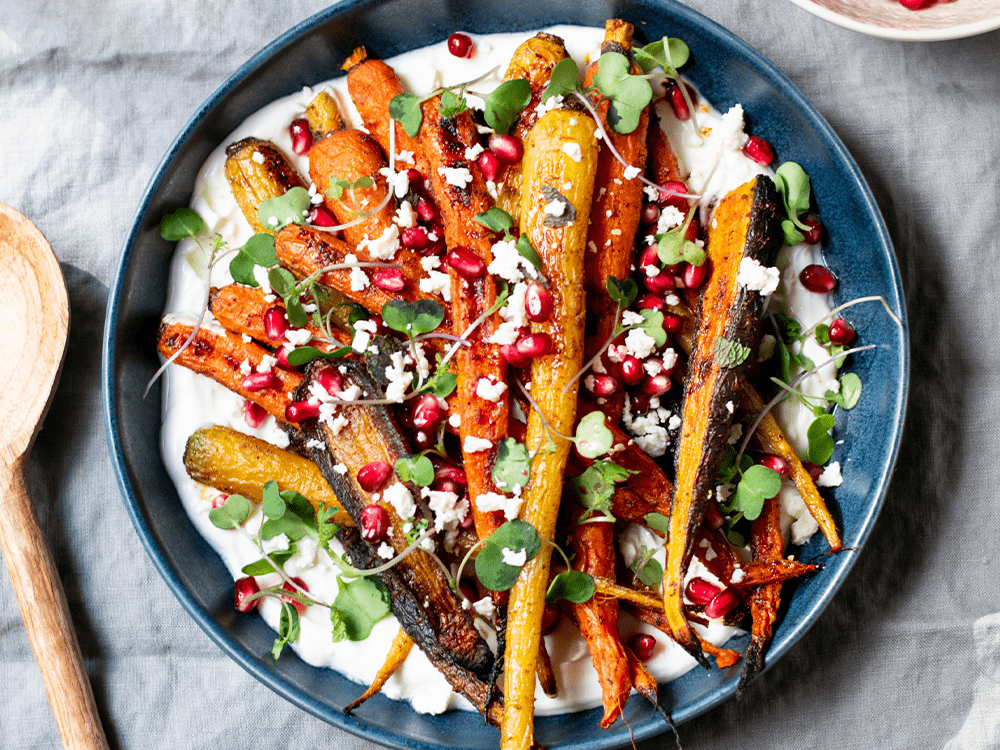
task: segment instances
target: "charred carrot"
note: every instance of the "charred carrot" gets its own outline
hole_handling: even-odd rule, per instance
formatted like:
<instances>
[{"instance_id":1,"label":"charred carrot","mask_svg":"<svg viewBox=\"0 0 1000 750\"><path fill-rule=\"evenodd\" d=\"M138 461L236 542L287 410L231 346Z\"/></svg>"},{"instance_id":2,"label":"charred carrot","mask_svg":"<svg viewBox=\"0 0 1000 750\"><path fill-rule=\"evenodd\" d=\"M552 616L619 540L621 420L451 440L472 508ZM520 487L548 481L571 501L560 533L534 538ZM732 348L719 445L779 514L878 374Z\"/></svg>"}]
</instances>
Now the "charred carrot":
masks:
<instances>
[{"instance_id":1,"label":"charred carrot","mask_svg":"<svg viewBox=\"0 0 1000 750\"><path fill-rule=\"evenodd\" d=\"M290 394L301 384L303 377L296 371L283 370L272 364L269 369L268 386L247 391L246 382L249 375L263 375L262 382L268 373L257 373L266 357L272 359L270 351L252 342L244 342L239 335L228 332L223 336L202 326L197 332L192 342L176 359L175 363L211 378L235 393L258 405L280 420L284 420ZM157 339L158 352L168 358L177 352L193 330L194 326L174 321L164 321L160 327Z\"/></svg>"},{"instance_id":2,"label":"charred carrot","mask_svg":"<svg viewBox=\"0 0 1000 750\"><path fill-rule=\"evenodd\" d=\"M254 231L258 233L274 231L265 227L259 222L258 209L264 200L282 195L293 187L305 187L303 180L286 155L272 142L254 138L246 138L228 146L224 171L234 196L244 216Z\"/></svg>"},{"instance_id":3,"label":"charred carrot","mask_svg":"<svg viewBox=\"0 0 1000 750\"><path fill-rule=\"evenodd\" d=\"M773 634L773 627L780 603L781 581L755 587L750 594L750 609L752 620L751 640L746 649L738 690L742 690L764 666L764 654ZM776 497L766 501L761 515L751 523L751 546L755 561L776 561L783 558L784 544L780 527L780 500Z\"/></svg>"},{"instance_id":4,"label":"charred carrot","mask_svg":"<svg viewBox=\"0 0 1000 750\"><path fill-rule=\"evenodd\" d=\"M774 559L767 559L755 560L743 567L744 577L738 581L732 581L730 585L736 588L749 588L793 579L822 569L821 565L802 562L778 557Z\"/></svg>"}]
</instances>

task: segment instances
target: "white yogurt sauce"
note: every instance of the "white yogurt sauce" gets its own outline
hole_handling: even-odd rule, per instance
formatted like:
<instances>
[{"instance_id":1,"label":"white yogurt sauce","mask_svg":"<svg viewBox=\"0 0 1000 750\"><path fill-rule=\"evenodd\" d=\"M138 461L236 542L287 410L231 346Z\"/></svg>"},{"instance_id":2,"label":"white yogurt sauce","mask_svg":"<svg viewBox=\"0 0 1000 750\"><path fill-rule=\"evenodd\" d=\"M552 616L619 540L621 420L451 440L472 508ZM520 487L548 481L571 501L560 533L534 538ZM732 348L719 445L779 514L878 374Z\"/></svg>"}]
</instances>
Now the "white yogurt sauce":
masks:
<instances>
[{"instance_id":1,"label":"white yogurt sauce","mask_svg":"<svg viewBox=\"0 0 1000 750\"><path fill-rule=\"evenodd\" d=\"M243 399L217 383L180 367L169 367L164 375L162 449L166 467L195 526L218 552L235 578L242 577L241 567L261 556L247 533L217 529L209 520L210 499L185 471L182 457L187 439L196 429L209 424L224 425L285 447L287 439L270 416L259 429L248 428L243 417ZM247 119L213 152L198 175L191 207L205 219L207 236L218 232L231 248L240 247L253 233L231 193L223 171L226 145L247 136L269 139L291 157L302 175L308 175L308 157L294 157L287 126L324 87L334 94L347 121L355 127L362 125L347 94L345 78L340 77L275 101ZM699 104L698 124L713 131L707 138L696 138L689 123L678 122L663 102L660 115L678 156L682 172L691 171L690 190L717 198L758 174L770 172L741 153L742 113L725 116ZM444 42L388 59L410 91L423 96L438 87L469 81L497 67L495 73L474 87L486 93L498 85L514 50L529 34L472 35L477 51L472 59L454 58ZM310 665L333 668L359 683L371 683L399 627L391 615L375 625L367 641L334 643L326 608L311 606L301 618L301 635L292 648ZM602 693L585 643L574 627L564 621L547 640L561 695L553 700L537 690L536 713L546 715L600 706ZM416 648L381 691L390 698L409 700L417 711L436 714L452 708L473 709L457 695L420 650ZM165 312L196 319L204 300L205 280L196 270L206 264L192 240L180 243L172 263ZM819 261L819 248L799 247L784 250L778 264L784 270L782 285L788 312L808 327L830 310L825 296L805 292L798 283L798 271L806 264ZM676 678L695 666L695 661L662 633L621 613L622 633L647 632L659 643L646 667L661 681ZM336 570L323 550L314 555L301 553L286 564L286 571L303 579L316 599L330 604L337 595ZM556 26L546 30L563 38L569 53L582 69L599 49L604 32L599 28ZM790 402L782 407L780 420L789 427L789 437L801 454L810 415ZM661 540L646 529L634 525L619 542L627 563ZM800 540L812 520L793 486L786 482L781 495L787 524L798 517ZM719 646L739 631L714 621L703 635ZM281 605L270 597L262 602L259 614L276 629ZM810 378L802 387L821 394L832 384L833 367L824 376ZM232 283L225 260L212 271L212 285ZM260 509L255 507L245 529L252 535L261 523ZM716 579L695 559L688 575ZM807 346L806 354L818 362L827 358ZM258 579L262 587L276 583L274 574ZM662 546L655 556L662 565L665 554Z\"/></svg>"}]
</instances>

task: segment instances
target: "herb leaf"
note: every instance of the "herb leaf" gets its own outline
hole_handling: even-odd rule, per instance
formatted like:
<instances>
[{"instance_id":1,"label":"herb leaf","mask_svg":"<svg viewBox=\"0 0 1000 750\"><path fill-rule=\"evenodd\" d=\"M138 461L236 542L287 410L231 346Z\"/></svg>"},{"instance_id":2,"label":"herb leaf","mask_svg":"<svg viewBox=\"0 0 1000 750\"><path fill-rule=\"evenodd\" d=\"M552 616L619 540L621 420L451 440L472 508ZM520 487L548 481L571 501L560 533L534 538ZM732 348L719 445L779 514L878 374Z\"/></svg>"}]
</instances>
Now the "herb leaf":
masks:
<instances>
[{"instance_id":1,"label":"herb leaf","mask_svg":"<svg viewBox=\"0 0 1000 750\"><path fill-rule=\"evenodd\" d=\"M801 166L794 162L785 162L776 170L774 180L777 191L781 197L785 208L787 217L794 226L789 229L782 221L782 227L785 232L786 244L796 244L804 239L799 232L800 237L794 243L787 243L792 231L796 227L800 230L807 231L808 227L799 220L799 214L808 210L810 206L810 198L811 184L810 179Z\"/></svg>"},{"instance_id":2,"label":"herb leaf","mask_svg":"<svg viewBox=\"0 0 1000 750\"><path fill-rule=\"evenodd\" d=\"M304 187L294 187L282 195L266 199L261 204L258 210L258 219L261 225L275 232L289 224L304 224L311 207L311 196Z\"/></svg>"},{"instance_id":3,"label":"herb leaf","mask_svg":"<svg viewBox=\"0 0 1000 750\"><path fill-rule=\"evenodd\" d=\"M595 586L594 579L587 573L575 570L569 570L560 573L553 578L546 594L546 603L553 603L562 598L576 604L581 604L591 599L595 592Z\"/></svg>"},{"instance_id":4,"label":"herb leaf","mask_svg":"<svg viewBox=\"0 0 1000 750\"><path fill-rule=\"evenodd\" d=\"M629 307L634 301L638 292L638 287L636 282L633 278L620 279L610 276L606 284L606 288L608 293L611 298L620 308L625 309Z\"/></svg>"},{"instance_id":5,"label":"herb leaf","mask_svg":"<svg viewBox=\"0 0 1000 750\"><path fill-rule=\"evenodd\" d=\"M751 354L751 349L735 341L720 336L715 342L714 351L715 357L720 367L732 369L737 367L744 363Z\"/></svg>"},{"instance_id":6,"label":"herb leaf","mask_svg":"<svg viewBox=\"0 0 1000 750\"><path fill-rule=\"evenodd\" d=\"M507 134L519 114L531 102L531 86L527 80L516 79L501 83L496 89L484 98L485 108L484 116L487 123L496 133Z\"/></svg>"},{"instance_id":7,"label":"herb leaf","mask_svg":"<svg viewBox=\"0 0 1000 750\"><path fill-rule=\"evenodd\" d=\"M382 309L382 317L387 326L391 329L409 336L433 331L440 325L445 315L444 309L437 301L424 299L413 302L408 302L401 300L392 300L384 305Z\"/></svg>"},{"instance_id":8,"label":"herb leaf","mask_svg":"<svg viewBox=\"0 0 1000 750\"><path fill-rule=\"evenodd\" d=\"M531 461L527 448L515 439L508 437L501 441L498 446L497 455L492 472L493 481L496 486L507 492L512 493L515 486L523 488L527 485L530 474L530 467Z\"/></svg>"},{"instance_id":9,"label":"herb leaf","mask_svg":"<svg viewBox=\"0 0 1000 750\"><path fill-rule=\"evenodd\" d=\"M835 424L834 415L825 413L815 418L807 430L808 446L808 460L818 466L824 466L830 459L833 453L835 445L834 439L828 432Z\"/></svg>"},{"instance_id":10,"label":"herb leaf","mask_svg":"<svg viewBox=\"0 0 1000 750\"><path fill-rule=\"evenodd\" d=\"M831 401L848 410L853 408L857 403L860 397L862 389L862 382L859 376L854 373L846 373L840 380L839 394L828 390L825 395L826 399Z\"/></svg>"},{"instance_id":11,"label":"herb leaf","mask_svg":"<svg viewBox=\"0 0 1000 750\"><path fill-rule=\"evenodd\" d=\"M261 559L243 566L242 571L245 575L260 576L272 573L275 569L270 560L266 558ZM277 565L282 565L295 554L296 550L293 544L289 549L283 550L275 550L268 553L268 555Z\"/></svg>"},{"instance_id":12,"label":"herb leaf","mask_svg":"<svg viewBox=\"0 0 1000 750\"><path fill-rule=\"evenodd\" d=\"M492 207L486 211L475 215L472 219L479 224L498 233L507 233L510 227L514 224L514 220L509 213L498 207Z\"/></svg>"},{"instance_id":13,"label":"herb leaf","mask_svg":"<svg viewBox=\"0 0 1000 750\"><path fill-rule=\"evenodd\" d=\"M162 218L158 226L159 233L163 239L169 242L176 242L189 237L193 237L204 228L204 221L196 212L189 208L182 207Z\"/></svg>"},{"instance_id":14,"label":"herb leaf","mask_svg":"<svg viewBox=\"0 0 1000 750\"><path fill-rule=\"evenodd\" d=\"M615 483L625 482L630 475L638 472L627 469L607 460L597 460L579 476L568 480L571 487L576 491L578 504L590 510L609 512L611 507L609 502L615 491Z\"/></svg>"},{"instance_id":15,"label":"herb leaf","mask_svg":"<svg viewBox=\"0 0 1000 750\"><path fill-rule=\"evenodd\" d=\"M755 465L748 468L744 473L737 487L731 504L732 508L743 513L744 517L750 520L756 519L762 511L765 500L769 499L777 495L781 488L781 477L770 468L759 465Z\"/></svg>"},{"instance_id":16,"label":"herb leaf","mask_svg":"<svg viewBox=\"0 0 1000 750\"><path fill-rule=\"evenodd\" d=\"M505 591L511 589L522 568L503 562L503 549L507 549L515 553L525 552L527 562L533 559L541 548L541 539L536 529L529 523L520 519L514 519L505 523L488 538L476 559L475 566L477 577L489 589L495 591Z\"/></svg>"},{"instance_id":17,"label":"herb leaf","mask_svg":"<svg viewBox=\"0 0 1000 750\"><path fill-rule=\"evenodd\" d=\"M243 495L231 494L222 506L212 509L209 513L209 519L215 526L221 529L232 529L242 524L249 516L251 507L249 501Z\"/></svg>"},{"instance_id":18,"label":"herb leaf","mask_svg":"<svg viewBox=\"0 0 1000 750\"><path fill-rule=\"evenodd\" d=\"M690 56L690 49L681 39L664 37L661 40L633 50L636 62L644 72L648 73L657 67L662 67L667 77L677 78L679 68L686 64Z\"/></svg>"},{"instance_id":19,"label":"herb leaf","mask_svg":"<svg viewBox=\"0 0 1000 750\"><path fill-rule=\"evenodd\" d=\"M267 233L255 233L240 249L230 262L229 269L235 282L254 287L260 286L253 274L254 266L269 267L275 265L278 261L275 249L275 240L274 235Z\"/></svg>"},{"instance_id":20,"label":"herb leaf","mask_svg":"<svg viewBox=\"0 0 1000 750\"><path fill-rule=\"evenodd\" d=\"M297 366L306 364L316 359L320 358L328 360L334 360L342 358L351 353L352 348L349 346L340 347L330 352L325 352L315 347L309 346L297 347L287 354L287 359L290 365Z\"/></svg>"},{"instance_id":21,"label":"herb leaf","mask_svg":"<svg viewBox=\"0 0 1000 750\"><path fill-rule=\"evenodd\" d=\"M552 96L568 96L578 89L579 72L575 61L567 57L557 63L552 70L549 82L541 96L541 102L545 104Z\"/></svg>"},{"instance_id":22,"label":"herb leaf","mask_svg":"<svg viewBox=\"0 0 1000 750\"><path fill-rule=\"evenodd\" d=\"M658 259L666 265L673 265L685 261L694 266L700 266L704 264L706 257L705 251L695 243L687 239L682 230L683 226L657 236L658 243L657 248Z\"/></svg>"},{"instance_id":23,"label":"herb leaf","mask_svg":"<svg viewBox=\"0 0 1000 750\"><path fill-rule=\"evenodd\" d=\"M600 93L612 101L608 113L608 120L616 132L624 134L633 132L638 125L641 114L652 98L652 89L648 81L643 77L631 75L631 64L625 56L616 52L608 52L601 55L598 61L598 70L592 81Z\"/></svg>"},{"instance_id":24,"label":"herb leaf","mask_svg":"<svg viewBox=\"0 0 1000 750\"><path fill-rule=\"evenodd\" d=\"M657 512L652 512L644 515L644 521L649 528L659 531L666 536L669 536L669 530L670 522L668 517Z\"/></svg>"},{"instance_id":25,"label":"herb leaf","mask_svg":"<svg viewBox=\"0 0 1000 750\"><path fill-rule=\"evenodd\" d=\"M277 481L270 480L262 487L262 509L265 516L270 519L277 519L282 517L286 511L286 505L279 493Z\"/></svg>"},{"instance_id":26,"label":"herb leaf","mask_svg":"<svg viewBox=\"0 0 1000 750\"><path fill-rule=\"evenodd\" d=\"M343 578L338 578L339 592L333 605L339 613L346 639L352 641L361 641L368 637L374 624L390 613L390 598L388 590L380 580L373 576L368 576L345 582Z\"/></svg>"},{"instance_id":27,"label":"herb leaf","mask_svg":"<svg viewBox=\"0 0 1000 750\"><path fill-rule=\"evenodd\" d=\"M586 458L594 459L606 453L612 448L614 440L613 432L605 426L605 415L599 410L588 414L581 419L577 427L575 438L576 448L580 455Z\"/></svg>"},{"instance_id":28,"label":"herb leaf","mask_svg":"<svg viewBox=\"0 0 1000 750\"><path fill-rule=\"evenodd\" d=\"M649 557L640 569L635 570L639 563L642 562L642 558L637 558L633 563L631 567L637 578L643 583L651 588L656 589L662 585L664 575L662 566L657 559Z\"/></svg>"},{"instance_id":29,"label":"herb leaf","mask_svg":"<svg viewBox=\"0 0 1000 750\"><path fill-rule=\"evenodd\" d=\"M663 346L667 343L667 335L663 327L664 317L662 312L646 309L640 311L641 316L644 318L644 322L636 327L642 330L648 335L655 340L657 349Z\"/></svg>"},{"instance_id":30,"label":"herb leaf","mask_svg":"<svg viewBox=\"0 0 1000 750\"><path fill-rule=\"evenodd\" d=\"M295 606L286 601L282 601L282 607L279 621L278 636L273 645L271 653L273 659L278 660L285 645L294 642L298 639L300 632L299 615Z\"/></svg>"},{"instance_id":31,"label":"herb leaf","mask_svg":"<svg viewBox=\"0 0 1000 750\"><path fill-rule=\"evenodd\" d=\"M388 109L390 116L402 125L407 134L411 137L417 137L422 121L421 100L415 95L408 93L403 93L395 96L389 102Z\"/></svg>"},{"instance_id":32,"label":"herb leaf","mask_svg":"<svg viewBox=\"0 0 1000 750\"><path fill-rule=\"evenodd\" d=\"M423 487L429 486L434 480L434 468L430 459L425 455L405 455L396 460L394 468L395 472L402 482L412 482L418 486Z\"/></svg>"},{"instance_id":33,"label":"herb leaf","mask_svg":"<svg viewBox=\"0 0 1000 750\"><path fill-rule=\"evenodd\" d=\"M520 235L516 242L515 247L519 254L526 259L540 272L542 268L542 261L537 252L531 244L526 235Z\"/></svg>"},{"instance_id":34,"label":"herb leaf","mask_svg":"<svg viewBox=\"0 0 1000 750\"><path fill-rule=\"evenodd\" d=\"M464 96L460 96L449 90L445 90L440 95L439 111L442 117L448 119L453 118L469 109Z\"/></svg>"}]
</instances>

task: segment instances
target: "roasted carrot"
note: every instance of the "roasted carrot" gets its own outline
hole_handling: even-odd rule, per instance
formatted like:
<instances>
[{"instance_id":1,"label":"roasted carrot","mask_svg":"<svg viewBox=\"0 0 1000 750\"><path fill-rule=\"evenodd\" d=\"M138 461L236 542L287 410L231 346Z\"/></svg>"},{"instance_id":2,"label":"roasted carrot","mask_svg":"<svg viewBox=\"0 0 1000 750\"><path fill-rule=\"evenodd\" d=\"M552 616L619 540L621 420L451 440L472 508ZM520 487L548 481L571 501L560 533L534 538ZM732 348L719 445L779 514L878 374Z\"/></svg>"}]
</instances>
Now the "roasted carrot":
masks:
<instances>
[{"instance_id":1,"label":"roasted carrot","mask_svg":"<svg viewBox=\"0 0 1000 750\"><path fill-rule=\"evenodd\" d=\"M738 692L742 690L764 666L764 654L773 634L773 627L780 603L781 581L755 587L750 594L750 609L752 620L751 640L747 647L738 687ZM784 544L780 527L780 500L776 497L766 501L761 515L751 523L751 547L755 561L777 561L783 558Z\"/></svg>"},{"instance_id":2,"label":"roasted carrot","mask_svg":"<svg viewBox=\"0 0 1000 750\"><path fill-rule=\"evenodd\" d=\"M634 603L624 604L625 609L637 619L659 629L667 635L671 637L671 632L664 613L660 610L648 608ZM696 633L701 649L716 660L717 668L722 669L731 666L739 660L740 654L733 650L718 647Z\"/></svg>"},{"instance_id":3,"label":"roasted carrot","mask_svg":"<svg viewBox=\"0 0 1000 750\"><path fill-rule=\"evenodd\" d=\"M314 507L338 508L334 521L341 525L354 526L354 520L340 507L340 503L315 464L311 461L251 435L245 434L224 426L215 425L196 430L188 439L183 458L188 475L195 481L231 494L240 494L255 502L263 502L263 487L268 481L275 480L280 490L293 490L307 498Z\"/></svg>"},{"instance_id":4,"label":"roasted carrot","mask_svg":"<svg viewBox=\"0 0 1000 750\"><path fill-rule=\"evenodd\" d=\"M646 134L649 123L648 105L640 117L638 126L629 134L618 133L607 122L610 101L594 92L595 104L607 137L627 163L638 170L634 175L626 171L626 166L615 157L610 148L602 145L596 170L591 223L588 229L585 279L588 315L596 325L592 326L593 334L588 336L585 347L585 358L590 359L605 345L615 326L616 305L607 293L607 284L610 277L624 279L630 276L635 244L635 235L639 224L642 200L642 184L636 177L645 171L647 153ZM606 22L606 32L601 51L630 55L633 26L621 20L611 19ZM624 390L619 389L600 405L601 410L617 420L622 410ZM587 68L583 84L590 86L599 68L596 61ZM633 62L633 73L642 73Z\"/></svg>"},{"instance_id":5,"label":"roasted carrot","mask_svg":"<svg viewBox=\"0 0 1000 750\"><path fill-rule=\"evenodd\" d=\"M197 332L193 341L176 359L175 363L209 377L246 399L255 403L280 420L284 420L290 394L301 384L303 377L299 372L272 367L274 386L248 392L242 385L246 375L241 369L241 365L255 371L271 352L252 342L244 342L239 335L229 332L222 336L202 326ZM160 327L157 339L157 347L161 355L168 358L178 351L193 330L193 325L165 320Z\"/></svg>"},{"instance_id":6,"label":"roasted carrot","mask_svg":"<svg viewBox=\"0 0 1000 750\"><path fill-rule=\"evenodd\" d=\"M481 170L464 159L465 150L478 143L476 127L469 112L464 112L452 119L443 118L436 104L425 115L421 131L429 171L428 182L441 213L447 246L452 251L458 248L475 257L482 266L482 272L476 277L463 276L451 265L451 314L455 334L462 335L491 308L495 306L497 291L494 277L485 271L493 260L492 247L497 238L493 232L474 221L474 216L488 210L492 205ZM481 539L489 536L506 519L501 511L483 512L478 509L478 498L488 492L500 492L491 479L499 443L507 436L509 392L504 391L495 402L479 394L478 384L483 379L497 383L506 383L506 364L500 355L500 346L489 341L502 321L496 311L466 337L471 346L460 348L454 357L457 367L457 397L461 418L459 433L476 529ZM447 170L467 170L471 180L463 187L448 181ZM489 441L491 447L482 451L475 445L476 439Z\"/></svg>"},{"instance_id":7,"label":"roasted carrot","mask_svg":"<svg viewBox=\"0 0 1000 750\"><path fill-rule=\"evenodd\" d=\"M662 99L660 103L650 105L650 122L647 135L648 158L647 175L650 180L659 184L669 181L683 181L683 176L679 169L677 158L662 127L657 109L666 104Z\"/></svg>"},{"instance_id":8,"label":"roasted carrot","mask_svg":"<svg viewBox=\"0 0 1000 750\"><path fill-rule=\"evenodd\" d=\"M531 376L533 397L537 405L528 416L527 446L535 455L520 517L535 527L543 540L552 541L563 483L563 474L571 444L557 437L554 451L543 450L551 438L548 429L563 435L573 429L576 413L578 380L573 380L583 361L584 265L583 257L597 155L596 125L592 119L564 110L554 110L542 116L528 134L523 162L521 234L529 239L539 255L553 298L553 314L547 323L533 323L532 331L548 335L552 343L550 353L532 361ZM502 725L502 746L506 749L531 747L533 732L534 679L542 612L548 579L551 547L544 544L537 556L526 564L511 591L505 657L505 710ZM546 210L556 185L564 200L562 226L546 221ZM566 144L579 144L579 162L563 151Z\"/></svg>"},{"instance_id":9,"label":"roasted carrot","mask_svg":"<svg viewBox=\"0 0 1000 750\"><path fill-rule=\"evenodd\" d=\"M601 686L604 712L600 727L608 728L617 720L627 701L632 688L626 651L618 636L618 600L592 597L588 602L571 605L574 618L590 650L592 660ZM581 524L577 523L585 510L578 506L572 509L573 523L571 535L571 549L575 555L572 561L573 568L593 576L615 577L614 524L601 522Z\"/></svg>"},{"instance_id":10,"label":"roasted carrot","mask_svg":"<svg viewBox=\"0 0 1000 750\"><path fill-rule=\"evenodd\" d=\"M401 627L394 638L384 662L378 671L371 685L361 696L344 707L343 712L349 715L355 709L374 695L381 691L387 681L400 667L412 649L414 642L405 629Z\"/></svg>"},{"instance_id":11,"label":"roasted carrot","mask_svg":"<svg viewBox=\"0 0 1000 750\"><path fill-rule=\"evenodd\" d=\"M244 216L254 231L258 233L274 231L265 227L259 222L258 209L264 200L282 195L293 187L305 187L303 180L286 155L273 142L252 138L246 138L228 146L224 171L234 196Z\"/></svg>"},{"instance_id":12,"label":"roasted carrot","mask_svg":"<svg viewBox=\"0 0 1000 750\"><path fill-rule=\"evenodd\" d=\"M271 341L265 331L263 319L266 313L272 308L285 309L281 300L267 301L263 290L238 284L232 284L212 290L210 296L210 310L218 322L226 329L237 334L250 336L257 341L269 345L280 346L280 341ZM309 343L324 351L329 351L351 343L351 335L341 329L331 326L331 333L336 340L333 342L325 341L326 335L310 321L305 327L313 334L313 341Z\"/></svg>"},{"instance_id":13,"label":"roasted carrot","mask_svg":"<svg viewBox=\"0 0 1000 750\"><path fill-rule=\"evenodd\" d=\"M729 583L735 588L743 589L773 583L778 583L805 575L822 569L821 565L802 562L779 557L774 559L765 559L755 560L743 567L744 575L742 579Z\"/></svg>"},{"instance_id":14,"label":"roasted carrot","mask_svg":"<svg viewBox=\"0 0 1000 750\"><path fill-rule=\"evenodd\" d=\"M728 194L717 206L708 236L707 253L711 270L702 291L698 315L698 329L684 390L682 437L675 456L676 478L664 575L664 608L674 639L704 666L708 665L684 612L682 598L684 577L693 549L693 542L707 504L712 498L732 415L726 404L736 400L737 373L759 341L758 323L765 299L759 292L742 286L737 280L742 261L747 258L768 265L781 242L777 198L773 183L767 176L759 176Z\"/></svg>"},{"instance_id":15,"label":"roasted carrot","mask_svg":"<svg viewBox=\"0 0 1000 750\"><path fill-rule=\"evenodd\" d=\"M306 108L306 117L311 130L323 137L331 132L343 129L345 124L336 101L327 91L321 91L310 103Z\"/></svg>"}]
</instances>

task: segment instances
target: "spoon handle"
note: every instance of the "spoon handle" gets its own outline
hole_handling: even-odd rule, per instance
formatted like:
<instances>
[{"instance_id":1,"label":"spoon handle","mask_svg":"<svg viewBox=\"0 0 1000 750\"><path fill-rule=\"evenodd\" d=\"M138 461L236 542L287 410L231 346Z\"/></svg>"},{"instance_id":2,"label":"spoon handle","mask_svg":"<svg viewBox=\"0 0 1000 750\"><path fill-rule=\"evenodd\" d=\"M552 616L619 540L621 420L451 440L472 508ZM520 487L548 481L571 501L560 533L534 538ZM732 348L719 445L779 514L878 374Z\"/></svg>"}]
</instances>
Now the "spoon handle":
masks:
<instances>
[{"instance_id":1,"label":"spoon handle","mask_svg":"<svg viewBox=\"0 0 1000 750\"><path fill-rule=\"evenodd\" d=\"M33 651L39 666L49 700L64 747L68 750L107 750L108 746L100 720L61 582L53 558L39 527L24 478L25 454L6 465L0 464L0 547Z\"/></svg>"}]
</instances>

